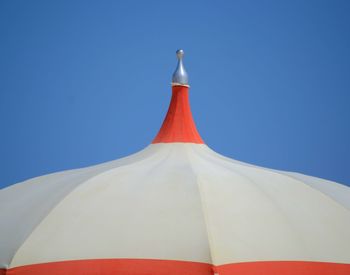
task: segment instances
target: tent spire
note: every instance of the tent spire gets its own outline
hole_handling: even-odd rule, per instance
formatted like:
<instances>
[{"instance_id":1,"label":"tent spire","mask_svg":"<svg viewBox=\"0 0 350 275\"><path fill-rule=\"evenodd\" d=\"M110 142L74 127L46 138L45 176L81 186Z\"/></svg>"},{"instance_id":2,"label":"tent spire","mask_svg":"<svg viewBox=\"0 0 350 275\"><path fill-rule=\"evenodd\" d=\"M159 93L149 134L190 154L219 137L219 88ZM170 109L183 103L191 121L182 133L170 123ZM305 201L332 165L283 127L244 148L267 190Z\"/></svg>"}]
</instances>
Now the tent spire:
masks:
<instances>
[{"instance_id":1,"label":"tent spire","mask_svg":"<svg viewBox=\"0 0 350 275\"><path fill-rule=\"evenodd\" d=\"M178 63L175 72L173 73L172 80L172 85L184 85L188 86L188 75L184 67L183 62L184 51L181 49L180 49L176 51L177 59L178 57Z\"/></svg>"},{"instance_id":2,"label":"tent spire","mask_svg":"<svg viewBox=\"0 0 350 275\"><path fill-rule=\"evenodd\" d=\"M175 71L172 77L172 97L168 111L161 128L152 143L173 143L177 142L186 143L195 143L200 144L204 143L197 130L191 113L189 101L189 95L188 74L184 68L183 61L184 51L180 49L176 53L178 59L178 63Z\"/></svg>"}]
</instances>

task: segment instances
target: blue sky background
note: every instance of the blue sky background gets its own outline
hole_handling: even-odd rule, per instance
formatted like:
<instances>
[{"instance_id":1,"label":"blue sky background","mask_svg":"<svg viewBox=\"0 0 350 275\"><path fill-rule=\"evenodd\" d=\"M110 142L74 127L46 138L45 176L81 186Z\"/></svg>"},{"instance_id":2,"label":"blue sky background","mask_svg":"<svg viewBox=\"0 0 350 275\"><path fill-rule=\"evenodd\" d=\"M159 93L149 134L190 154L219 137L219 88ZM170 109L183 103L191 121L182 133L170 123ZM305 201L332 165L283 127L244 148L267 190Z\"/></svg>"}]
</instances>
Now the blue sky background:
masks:
<instances>
[{"instance_id":1,"label":"blue sky background","mask_svg":"<svg viewBox=\"0 0 350 275\"><path fill-rule=\"evenodd\" d=\"M171 76L176 65L175 50L182 47L185 51L185 64L190 77L192 110L199 130L203 138L211 148L229 157L262 166L298 172L333 180L350 185L350 1L241 1L139 1L104 1L0 1L0 188L33 177L61 170L87 166L114 159L136 152L149 144L156 134L166 113L171 94Z\"/></svg>"}]
</instances>

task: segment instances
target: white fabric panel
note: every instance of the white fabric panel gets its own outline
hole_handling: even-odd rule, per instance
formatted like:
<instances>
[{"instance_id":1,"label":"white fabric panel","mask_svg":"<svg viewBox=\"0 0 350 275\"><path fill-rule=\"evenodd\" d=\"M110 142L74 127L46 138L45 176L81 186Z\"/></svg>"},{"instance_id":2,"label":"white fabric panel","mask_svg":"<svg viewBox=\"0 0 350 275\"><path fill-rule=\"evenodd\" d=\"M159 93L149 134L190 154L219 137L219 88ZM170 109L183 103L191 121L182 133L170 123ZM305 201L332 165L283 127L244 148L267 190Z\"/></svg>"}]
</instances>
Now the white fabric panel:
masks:
<instances>
[{"instance_id":1,"label":"white fabric panel","mask_svg":"<svg viewBox=\"0 0 350 275\"><path fill-rule=\"evenodd\" d=\"M44 218L53 206L75 186L75 178L79 171L66 171L68 172L57 173L41 177L26 181L21 184L17 184L8 188L1 190L0 195L0 268L7 267L17 249L25 240L42 218Z\"/></svg>"},{"instance_id":2,"label":"white fabric panel","mask_svg":"<svg viewBox=\"0 0 350 275\"><path fill-rule=\"evenodd\" d=\"M306 175L294 172L282 171L272 169L258 166L228 158L215 152L211 150L211 154L218 158L234 163L239 164L243 166L253 167L264 170L277 172L291 177L302 182L332 198L343 206L350 210L350 187L336 182Z\"/></svg>"},{"instance_id":3,"label":"white fabric panel","mask_svg":"<svg viewBox=\"0 0 350 275\"><path fill-rule=\"evenodd\" d=\"M334 182L327 180L314 177L301 174L300 173L284 172L284 174L286 174L294 178L303 182L313 188L323 193L336 201L343 206L350 210L350 188L347 186Z\"/></svg>"},{"instance_id":4,"label":"white fabric panel","mask_svg":"<svg viewBox=\"0 0 350 275\"><path fill-rule=\"evenodd\" d=\"M9 267L45 262L80 259L117 258L137 258L185 260L212 263L216 265L252 261L317 261L350 263L350 188L327 181L294 173L282 172L250 165L221 156L202 144L171 143L151 145L133 157L79 170L79 174L72 174L72 179L62 181L60 186L67 185L68 191L54 201L33 225L28 226L21 240L22 245L13 241L15 254ZM15 219L8 228L15 228L23 216L17 208L26 208L29 203L29 199L12 207ZM21 189L11 195L12 200L23 195ZM30 198L35 198L34 187L27 191ZM1 231L0 238L5 239L10 233ZM28 213L40 211L31 205ZM46 194L61 188L47 188ZM35 183L42 188L49 183ZM10 213L3 220L12 220ZM8 258L4 257L2 261L8 264ZM44 202L44 195L37 201Z\"/></svg>"},{"instance_id":5,"label":"white fabric panel","mask_svg":"<svg viewBox=\"0 0 350 275\"><path fill-rule=\"evenodd\" d=\"M212 259L214 264L219 265L233 262L294 260L350 263L350 212L338 202L300 181L275 171L256 167L220 157L214 152L206 148L193 147L196 153L190 154L205 203Z\"/></svg>"},{"instance_id":6,"label":"white fabric panel","mask_svg":"<svg viewBox=\"0 0 350 275\"><path fill-rule=\"evenodd\" d=\"M165 259L205 262L211 262L206 230L196 178L188 162L187 151L187 146L151 145L150 147L159 149L156 153L141 161L117 168L113 168L90 179L78 187L58 204L40 224L18 251L12 262L11 267L35 263L79 259L130 258Z\"/></svg>"},{"instance_id":7,"label":"white fabric panel","mask_svg":"<svg viewBox=\"0 0 350 275\"><path fill-rule=\"evenodd\" d=\"M97 174L111 167L121 166L145 157L152 152L152 148L148 148L140 152L119 160L113 161L83 169L78 169L56 173L35 178L10 186L4 189L0 190L0 268L6 268L10 265L11 260L15 253L28 236L53 207L78 185Z\"/></svg>"}]
</instances>

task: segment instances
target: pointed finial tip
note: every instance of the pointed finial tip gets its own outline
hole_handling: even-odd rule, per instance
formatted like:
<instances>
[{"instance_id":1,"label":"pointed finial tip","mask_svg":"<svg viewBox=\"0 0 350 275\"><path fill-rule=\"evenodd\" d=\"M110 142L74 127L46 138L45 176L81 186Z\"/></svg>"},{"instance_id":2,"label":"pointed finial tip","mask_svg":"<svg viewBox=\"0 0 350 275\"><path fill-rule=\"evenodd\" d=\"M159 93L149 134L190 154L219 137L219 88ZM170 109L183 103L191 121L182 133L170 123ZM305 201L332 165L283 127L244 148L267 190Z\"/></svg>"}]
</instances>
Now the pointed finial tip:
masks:
<instances>
[{"instance_id":1,"label":"pointed finial tip","mask_svg":"<svg viewBox=\"0 0 350 275\"><path fill-rule=\"evenodd\" d=\"M183 62L182 60L184 55L184 51L181 49L180 49L176 51L177 59L178 57L178 62L177 67L173 75L172 80L172 84L175 85L181 85L188 86L188 75L184 67Z\"/></svg>"},{"instance_id":2,"label":"pointed finial tip","mask_svg":"<svg viewBox=\"0 0 350 275\"><path fill-rule=\"evenodd\" d=\"M184 50L180 49L179 48L176 52L176 53L178 59L182 59L184 55Z\"/></svg>"}]
</instances>

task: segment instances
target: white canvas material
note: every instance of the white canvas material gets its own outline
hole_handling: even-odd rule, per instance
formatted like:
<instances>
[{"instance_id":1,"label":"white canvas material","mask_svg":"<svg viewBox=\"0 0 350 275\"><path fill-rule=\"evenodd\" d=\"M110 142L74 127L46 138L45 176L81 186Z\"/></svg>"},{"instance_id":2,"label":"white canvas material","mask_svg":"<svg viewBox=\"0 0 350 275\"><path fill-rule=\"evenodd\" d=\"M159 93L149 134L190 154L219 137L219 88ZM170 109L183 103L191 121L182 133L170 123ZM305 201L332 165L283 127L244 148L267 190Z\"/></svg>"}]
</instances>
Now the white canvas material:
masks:
<instances>
[{"instance_id":1,"label":"white canvas material","mask_svg":"<svg viewBox=\"0 0 350 275\"><path fill-rule=\"evenodd\" d=\"M341 263L350 263L350 188L340 184L304 175L267 169L239 162L219 155L203 144L183 143L161 143L149 145L146 149L130 157L91 167L63 172L36 178L11 186L0 191L0 267L8 268L31 264L69 260L122 258L179 260L209 263L216 265L255 261L315 261Z\"/></svg>"}]
</instances>

